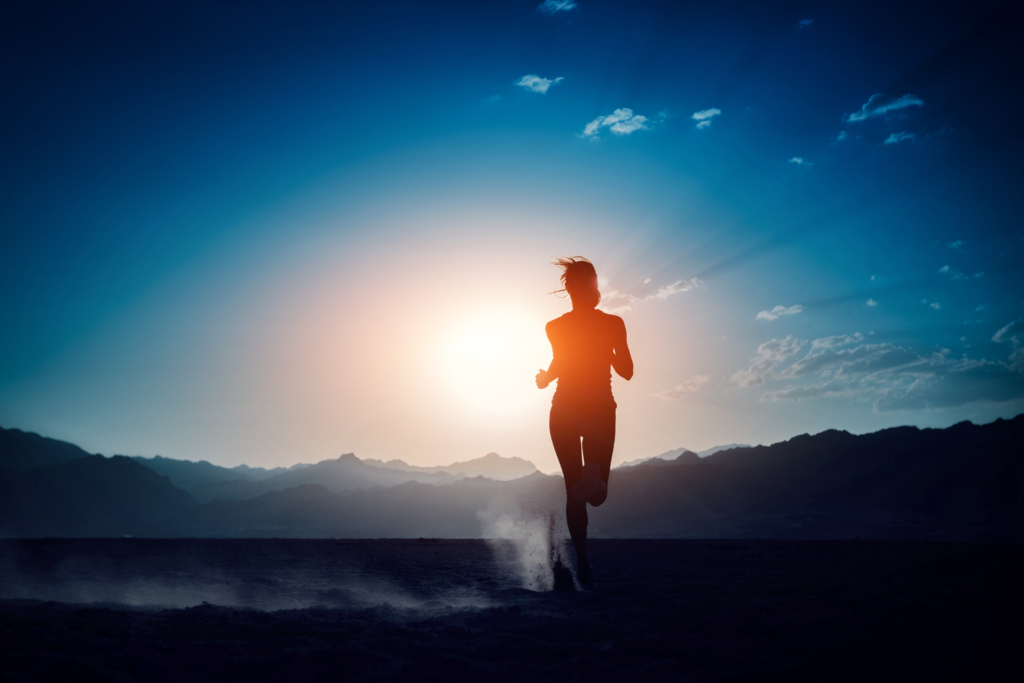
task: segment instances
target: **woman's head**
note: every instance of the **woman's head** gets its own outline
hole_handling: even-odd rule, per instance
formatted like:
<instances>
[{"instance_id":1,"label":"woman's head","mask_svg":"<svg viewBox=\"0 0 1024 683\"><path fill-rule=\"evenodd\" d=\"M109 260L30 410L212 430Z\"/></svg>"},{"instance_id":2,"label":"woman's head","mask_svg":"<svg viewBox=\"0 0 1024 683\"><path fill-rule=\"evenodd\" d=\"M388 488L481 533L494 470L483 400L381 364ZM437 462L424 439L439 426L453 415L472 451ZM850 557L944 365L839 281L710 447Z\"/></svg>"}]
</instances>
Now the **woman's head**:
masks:
<instances>
[{"instance_id":1,"label":"woman's head","mask_svg":"<svg viewBox=\"0 0 1024 683\"><path fill-rule=\"evenodd\" d=\"M589 260L581 256L558 258L553 264L563 269L559 279L563 285L563 289L555 292L566 291L572 299L575 307L595 307L600 303L601 297L598 287L598 281L595 267Z\"/></svg>"}]
</instances>

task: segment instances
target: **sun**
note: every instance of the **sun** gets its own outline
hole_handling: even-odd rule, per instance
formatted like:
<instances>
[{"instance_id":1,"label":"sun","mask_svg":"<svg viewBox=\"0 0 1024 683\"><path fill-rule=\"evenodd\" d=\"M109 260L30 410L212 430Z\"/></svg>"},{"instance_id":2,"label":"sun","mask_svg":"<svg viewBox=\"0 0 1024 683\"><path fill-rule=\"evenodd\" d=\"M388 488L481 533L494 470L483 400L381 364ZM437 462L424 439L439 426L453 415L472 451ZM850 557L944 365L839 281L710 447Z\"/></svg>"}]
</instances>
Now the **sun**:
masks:
<instances>
[{"instance_id":1,"label":"sun","mask_svg":"<svg viewBox=\"0 0 1024 683\"><path fill-rule=\"evenodd\" d=\"M488 308L471 313L454 322L441 338L439 367L446 387L464 410L468 408L471 413L507 414L520 412L542 399L534 383L534 376L539 368L548 364L550 355L541 322L521 311L507 308L496 309Z\"/></svg>"}]
</instances>

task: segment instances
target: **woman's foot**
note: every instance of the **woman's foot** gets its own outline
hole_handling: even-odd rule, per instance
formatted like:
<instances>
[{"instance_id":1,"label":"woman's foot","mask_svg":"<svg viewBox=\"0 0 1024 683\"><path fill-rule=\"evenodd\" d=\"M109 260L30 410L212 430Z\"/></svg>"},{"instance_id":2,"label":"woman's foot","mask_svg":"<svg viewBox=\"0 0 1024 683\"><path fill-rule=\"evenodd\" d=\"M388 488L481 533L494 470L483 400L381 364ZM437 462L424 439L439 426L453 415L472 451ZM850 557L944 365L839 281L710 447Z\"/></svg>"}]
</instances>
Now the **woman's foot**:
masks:
<instances>
[{"instance_id":1,"label":"woman's foot","mask_svg":"<svg viewBox=\"0 0 1024 683\"><path fill-rule=\"evenodd\" d=\"M575 502L590 502L593 504L598 505L603 502L607 494L607 486L600 476L600 466L597 464L585 464L582 469L582 479L574 485L572 491L572 497Z\"/></svg>"}]
</instances>

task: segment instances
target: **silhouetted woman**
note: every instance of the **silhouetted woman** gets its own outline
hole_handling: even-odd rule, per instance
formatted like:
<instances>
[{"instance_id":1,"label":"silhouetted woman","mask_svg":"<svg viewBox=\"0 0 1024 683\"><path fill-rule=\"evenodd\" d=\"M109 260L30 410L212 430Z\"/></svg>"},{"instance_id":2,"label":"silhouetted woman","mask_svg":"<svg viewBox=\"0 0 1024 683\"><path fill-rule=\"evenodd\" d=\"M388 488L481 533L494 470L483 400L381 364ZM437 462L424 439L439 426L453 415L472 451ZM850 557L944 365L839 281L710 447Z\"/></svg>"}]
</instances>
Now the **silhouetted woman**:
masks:
<instances>
[{"instance_id":1,"label":"silhouetted woman","mask_svg":"<svg viewBox=\"0 0 1024 683\"><path fill-rule=\"evenodd\" d=\"M562 268L561 281L572 302L572 310L547 324L546 332L552 347L553 359L547 371L541 370L536 376L537 386L542 389L557 379L557 387L553 398L549 424L552 442L563 472L567 493L566 514L569 530L577 556L578 577L583 585L593 585L593 574L587 554L587 503L599 507L606 498L615 434L615 418L616 404L611 393L611 368L628 381L633 376L633 362L628 348L625 325L621 318L595 309L601 298L596 271L592 263L583 257L560 258L553 264Z\"/></svg>"}]
</instances>

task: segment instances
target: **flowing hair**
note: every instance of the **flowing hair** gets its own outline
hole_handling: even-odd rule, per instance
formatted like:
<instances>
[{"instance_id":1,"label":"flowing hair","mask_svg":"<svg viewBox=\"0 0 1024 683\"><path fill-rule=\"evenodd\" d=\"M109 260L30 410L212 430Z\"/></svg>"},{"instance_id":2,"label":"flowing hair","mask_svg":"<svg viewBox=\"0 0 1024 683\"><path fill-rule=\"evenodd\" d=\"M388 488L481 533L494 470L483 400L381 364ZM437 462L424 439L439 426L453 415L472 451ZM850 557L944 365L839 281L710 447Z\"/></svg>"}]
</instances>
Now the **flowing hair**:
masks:
<instances>
[{"instance_id":1,"label":"flowing hair","mask_svg":"<svg viewBox=\"0 0 1024 683\"><path fill-rule=\"evenodd\" d=\"M596 268L587 258L579 256L559 257L552 264L562 269L559 279L562 285L562 289L551 292L557 296L561 293L569 293L569 290L575 288L577 282L597 279ZM600 292L598 292L598 301L600 301Z\"/></svg>"}]
</instances>

